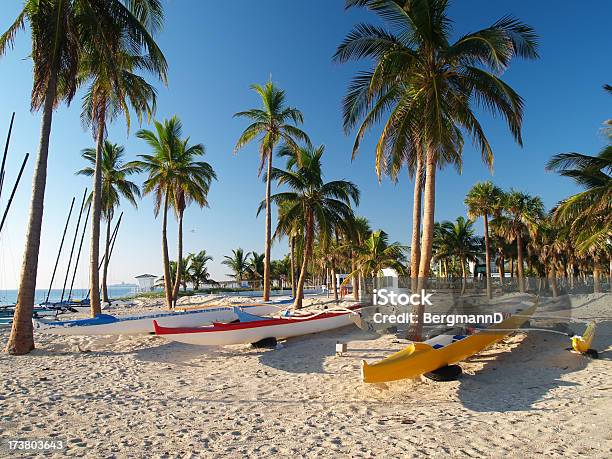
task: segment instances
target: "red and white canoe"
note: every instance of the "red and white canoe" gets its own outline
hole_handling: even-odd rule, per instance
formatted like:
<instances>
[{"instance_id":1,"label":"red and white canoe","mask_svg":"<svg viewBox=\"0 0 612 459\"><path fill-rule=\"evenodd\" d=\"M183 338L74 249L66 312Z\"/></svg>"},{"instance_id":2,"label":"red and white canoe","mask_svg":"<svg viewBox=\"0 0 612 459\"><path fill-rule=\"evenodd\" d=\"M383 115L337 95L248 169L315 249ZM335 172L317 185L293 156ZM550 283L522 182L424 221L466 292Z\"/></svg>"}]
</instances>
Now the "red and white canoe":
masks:
<instances>
[{"instance_id":1,"label":"red and white canoe","mask_svg":"<svg viewBox=\"0 0 612 459\"><path fill-rule=\"evenodd\" d=\"M160 335L170 340L195 345L223 345L255 343L266 338L272 338L281 339L326 331L346 326L353 323L351 316L355 314L352 310L356 310L359 306L351 306L350 310L326 311L300 316L275 318L225 324L218 323L208 326L191 328L183 327L164 327L154 321L155 334Z\"/></svg>"}]
</instances>

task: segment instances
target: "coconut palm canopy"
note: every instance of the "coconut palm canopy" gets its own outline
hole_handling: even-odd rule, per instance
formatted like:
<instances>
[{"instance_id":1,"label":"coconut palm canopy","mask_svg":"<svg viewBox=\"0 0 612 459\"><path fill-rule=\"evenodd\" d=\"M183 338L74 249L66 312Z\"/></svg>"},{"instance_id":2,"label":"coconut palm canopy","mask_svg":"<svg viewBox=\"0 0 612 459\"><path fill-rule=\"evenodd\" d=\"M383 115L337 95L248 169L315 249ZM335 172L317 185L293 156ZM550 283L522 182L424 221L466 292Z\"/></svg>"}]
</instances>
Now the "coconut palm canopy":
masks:
<instances>
[{"instance_id":1,"label":"coconut palm canopy","mask_svg":"<svg viewBox=\"0 0 612 459\"><path fill-rule=\"evenodd\" d=\"M325 150L324 146L315 147L305 146L298 149L289 148L283 149L282 156L288 157L287 170L273 168L270 173L270 177L290 190L277 193L271 196L270 200L283 208L280 225L288 228L287 220L305 221L304 236L304 253L296 290L295 307L301 307L304 283L307 275L307 267L311 256L315 232L320 241L329 242L337 228L345 229L347 233L354 216L351 204L359 204L359 191L356 185L348 181L340 180L325 182L322 167L322 156ZM259 208L260 212L264 207L266 202L262 202Z\"/></svg>"},{"instance_id":2,"label":"coconut palm canopy","mask_svg":"<svg viewBox=\"0 0 612 459\"><path fill-rule=\"evenodd\" d=\"M102 168L102 210L106 219L112 219L115 209L119 206L121 197L125 198L128 202L137 207L140 196L140 189L136 184L127 178L141 172L141 168L137 162L124 162L125 154L125 147L106 140L104 144ZM94 169L96 158L96 150L93 148L87 148L82 151L83 158L92 165L84 168L83 168L76 173L80 175L92 176L94 173ZM91 200L91 193L88 199Z\"/></svg>"},{"instance_id":3,"label":"coconut palm canopy","mask_svg":"<svg viewBox=\"0 0 612 459\"><path fill-rule=\"evenodd\" d=\"M554 213L555 220L561 224L570 225L572 231L576 236L579 248L584 251L594 247L601 247L609 246L612 235L612 145L607 145L597 156L590 156L578 153L565 153L554 156L548 163L547 168L556 171L563 176L570 178L585 190L560 202Z\"/></svg>"}]
</instances>

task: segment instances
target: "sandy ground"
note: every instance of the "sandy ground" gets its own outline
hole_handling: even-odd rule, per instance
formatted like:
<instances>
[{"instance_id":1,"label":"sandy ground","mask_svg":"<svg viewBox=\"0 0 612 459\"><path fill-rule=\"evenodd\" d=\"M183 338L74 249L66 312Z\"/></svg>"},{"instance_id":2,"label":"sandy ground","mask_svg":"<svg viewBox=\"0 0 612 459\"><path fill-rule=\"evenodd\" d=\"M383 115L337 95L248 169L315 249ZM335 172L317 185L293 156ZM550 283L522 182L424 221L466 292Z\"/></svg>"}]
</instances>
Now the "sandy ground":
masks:
<instances>
[{"instance_id":1,"label":"sandy ground","mask_svg":"<svg viewBox=\"0 0 612 459\"><path fill-rule=\"evenodd\" d=\"M462 364L464 374L459 381L438 384L425 380L408 380L382 385L365 385L360 380L360 360L374 361L406 345L389 336L370 335L352 326L335 331L288 340L277 350L259 350L246 346L205 348L169 342L160 337L69 337L37 335L37 350L23 358L0 355L0 439L54 437L68 441L69 456L98 457L265 457L276 454L282 457L526 457L583 455L587 457L612 457L612 298L609 294L573 296L574 317L595 318L599 322L594 347L602 352L598 361L565 350L569 345L568 337L544 332L519 333ZM122 310L129 313L157 307L152 299ZM334 347L337 341L348 342L349 353L337 358ZM0 331L2 347L9 331ZM580 333L583 323L570 326Z\"/></svg>"}]
</instances>

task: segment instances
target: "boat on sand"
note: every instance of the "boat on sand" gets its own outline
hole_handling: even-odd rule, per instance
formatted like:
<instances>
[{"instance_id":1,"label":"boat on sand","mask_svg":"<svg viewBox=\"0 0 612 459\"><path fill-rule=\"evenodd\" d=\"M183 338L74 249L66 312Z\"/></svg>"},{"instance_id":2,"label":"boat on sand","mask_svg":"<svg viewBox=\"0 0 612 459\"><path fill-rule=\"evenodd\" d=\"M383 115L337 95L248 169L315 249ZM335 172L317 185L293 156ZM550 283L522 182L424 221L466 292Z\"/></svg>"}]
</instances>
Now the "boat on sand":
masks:
<instances>
[{"instance_id":1,"label":"boat on sand","mask_svg":"<svg viewBox=\"0 0 612 459\"><path fill-rule=\"evenodd\" d=\"M470 335L439 335L424 342L412 342L404 349L391 355L380 361L372 364L362 361L362 378L365 383L379 383L417 377L425 373L429 373L449 365L456 363L474 355L517 330L532 316L537 306L537 302L531 305L522 301L514 310L512 314L501 322L485 329L479 330Z\"/></svg>"},{"instance_id":2,"label":"boat on sand","mask_svg":"<svg viewBox=\"0 0 612 459\"><path fill-rule=\"evenodd\" d=\"M153 321L157 320L161 325L178 327L203 325L215 322L229 322L237 319L231 306L220 305L206 307L181 311L169 311L127 316L116 316L105 314L99 314L94 318L66 321L57 321L49 322L34 320L34 330L37 332L64 335L119 335L148 334L154 332ZM275 313L284 307L281 303L254 303L241 306L251 314L258 316L263 316Z\"/></svg>"},{"instance_id":3,"label":"boat on sand","mask_svg":"<svg viewBox=\"0 0 612 459\"><path fill-rule=\"evenodd\" d=\"M288 316L276 318L257 318L241 315L239 311L235 313L242 321L235 323L215 323L211 326L201 327L168 327L156 320L154 322L155 334L173 341L198 345L223 345L255 343L267 338L282 339L331 330L346 326L354 323L352 316L356 314L359 306L355 305L347 309L319 311L300 316Z\"/></svg>"}]
</instances>

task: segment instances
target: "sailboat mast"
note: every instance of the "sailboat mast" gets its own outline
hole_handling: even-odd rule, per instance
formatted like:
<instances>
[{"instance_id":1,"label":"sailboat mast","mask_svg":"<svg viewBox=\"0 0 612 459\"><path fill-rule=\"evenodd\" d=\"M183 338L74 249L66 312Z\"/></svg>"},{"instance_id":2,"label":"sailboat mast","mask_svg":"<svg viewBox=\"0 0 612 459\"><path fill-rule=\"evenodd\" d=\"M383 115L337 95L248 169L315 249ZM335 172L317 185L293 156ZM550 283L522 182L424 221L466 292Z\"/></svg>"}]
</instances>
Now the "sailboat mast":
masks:
<instances>
[{"instance_id":1,"label":"sailboat mast","mask_svg":"<svg viewBox=\"0 0 612 459\"><path fill-rule=\"evenodd\" d=\"M48 303L49 299L50 293L56 272L64 242L70 220L75 200L73 196L71 203L68 216L66 222L64 230L62 236L57 256L50 283L46 298L44 303Z\"/></svg>"},{"instance_id":2,"label":"sailboat mast","mask_svg":"<svg viewBox=\"0 0 612 459\"><path fill-rule=\"evenodd\" d=\"M15 116L15 112L13 112L12 115L4 151L3 156L2 163L0 169L0 197L1 195L4 182L6 160L8 152L13 125Z\"/></svg>"},{"instance_id":3,"label":"sailboat mast","mask_svg":"<svg viewBox=\"0 0 612 459\"><path fill-rule=\"evenodd\" d=\"M77 270L81 253L82 248L86 230L89 218L91 207L91 203L90 201L88 208L85 220L77 254L77 257L75 262L73 274L68 295L68 301L70 301Z\"/></svg>"},{"instance_id":4,"label":"sailboat mast","mask_svg":"<svg viewBox=\"0 0 612 459\"><path fill-rule=\"evenodd\" d=\"M0 223L0 232L1 232L8 214L10 208L17 188L20 181L26 164L29 157L29 153L26 153L18 175L10 196L4 213L2 219Z\"/></svg>"},{"instance_id":5,"label":"sailboat mast","mask_svg":"<svg viewBox=\"0 0 612 459\"><path fill-rule=\"evenodd\" d=\"M66 273L62 289L60 304L63 302L65 292L68 279L76 242L78 236L82 215L84 208L85 203L87 194L87 188L85 188L80 209L76 227L75 229L74 236L71 249L67 268L66 269Z\"/></svg>"}]
</instances>

